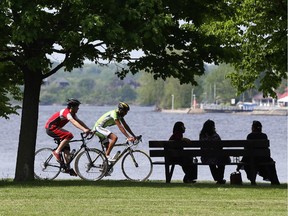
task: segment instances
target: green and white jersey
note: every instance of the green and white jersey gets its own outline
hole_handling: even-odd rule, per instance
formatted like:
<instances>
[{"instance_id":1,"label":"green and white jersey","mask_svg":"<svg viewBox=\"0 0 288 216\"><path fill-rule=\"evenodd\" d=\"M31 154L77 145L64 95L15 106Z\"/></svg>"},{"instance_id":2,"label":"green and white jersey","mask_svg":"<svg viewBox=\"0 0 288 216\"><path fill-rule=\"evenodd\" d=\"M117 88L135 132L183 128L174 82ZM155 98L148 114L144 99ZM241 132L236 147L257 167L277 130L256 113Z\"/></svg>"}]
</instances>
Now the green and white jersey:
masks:
<instances>
[{"instance_id":1,"label":"green and white jersey","mask_svg":"<svg viewBox=\"0 0 288 216\"><path fill-rule=\"evenodd\" d=\"M115 125L115 120L119 119L120 121L121 117L117 111L119 110L117 109L109 111L101 116L96 122L93 128L94 131L96 128L97 127L102 127L104 128Z\"/></svg>"}]
</instances>

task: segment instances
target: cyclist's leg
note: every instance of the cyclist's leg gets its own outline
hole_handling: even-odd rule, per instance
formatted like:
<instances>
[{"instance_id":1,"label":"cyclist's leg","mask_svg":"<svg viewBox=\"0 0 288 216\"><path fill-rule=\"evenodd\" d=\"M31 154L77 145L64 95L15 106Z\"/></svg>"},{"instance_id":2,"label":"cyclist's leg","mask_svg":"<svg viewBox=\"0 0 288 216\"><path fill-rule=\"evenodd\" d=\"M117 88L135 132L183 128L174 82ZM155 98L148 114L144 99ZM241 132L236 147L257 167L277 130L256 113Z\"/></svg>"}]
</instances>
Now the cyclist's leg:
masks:
<instances>
[{"instance_id":1,"label":"cyclist's leg","mask_svg":"<svg viewBox=\"0 0 288 216\"><path fill-rule=\"evenodd\" d=\"M106 153L106 157L109 157L110 153L112 150L115 144L118 139L118 138L115 134L111 133L110 134L108 137L110 142L109 143Z\"/></svg>"},{"instance_id":2,"label":"cyclist's leg","mask_svg":"<svg viewBox=\"0 0 288 216\"><path fill-rule=\"evenodd\" d=\"M64 154L65 172L66 173L70 174L72 176L77 176L76 172L70 167L70 160L71 160L70 156L71 158L70 153L71 155L70 150L70 146L68 143L67 146L66 144L62 150Z\"/></svg>"},{"instance_id":3,"label":"cyclist's leg","mask_svg":"<svg viewBox=\"0 0 288 216\"><path fill-rule=\"evenodd\" d=\"M68 164L70 161L70 146L68 143L67 146L66 144L62 150L64 154L64 159L66 164Z\"/></svg>"},{"instance_id":4,"label":"cyclist's leg","mask_svg":"<svg viewBox=\"0 0 288 216\"><path fill-rule=\"evenodd\" d=\"M96 130L95 134L94 132L95 136L96 136L99 138L99 142L100 142L104 153L105 152L106 152L107 149L109 144L109 140L108 137L102 134Z\"/></svg>"},{"instance_id":5,"label":"cyclist's leg","mask_svg":"<svg viewBox=\"0 0 288 216\"><path fill-rule=\"evenodd\" d=\"M97 133L96 134L101 140L107 138L109 139L108 149L107 147L106 151L106 157L109 157L110 153L114 146L118 138L117 136L107 129L102 127L97 126L96 129Z\"/></svg>"},{"instance_id":6,"label":"cyclist's leg","mask_svg":"<svg viewBox=\"0 0 288 216\"><path fill-rule=\"evenodd\" d=\"M69 146L64 152L65 161L67 162L69 159L70 149L69 142L73 137L73 134L70 132L61 128L57 128L52 130L46 129L46 133L50 136L54 138L62 140L56 149L53 154L59 162L59 156L60 152L64 149L65 146ZM58 158L57 156L58 154Z\"/></svg>"}]
</instances>

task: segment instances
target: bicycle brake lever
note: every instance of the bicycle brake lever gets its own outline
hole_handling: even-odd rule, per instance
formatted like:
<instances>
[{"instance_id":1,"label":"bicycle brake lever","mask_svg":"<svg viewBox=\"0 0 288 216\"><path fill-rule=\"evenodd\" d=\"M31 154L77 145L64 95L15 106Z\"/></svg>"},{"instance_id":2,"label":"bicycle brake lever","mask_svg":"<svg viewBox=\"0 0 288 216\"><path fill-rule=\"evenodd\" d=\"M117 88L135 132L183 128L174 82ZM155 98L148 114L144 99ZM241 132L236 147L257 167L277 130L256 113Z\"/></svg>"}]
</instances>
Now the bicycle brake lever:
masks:
<instances>
[{"instance_id":1,"label":"bicycle brake lever","mask_svg":"<svg viewBox=\"0 0 288 216\"><path fill-rule=\"evenodd\" d=\"M93 138L94 134L95 133L91 133L86 136L87 138L87 140L89 140ZM88 138L88 136L89 136L89 137Z\"/></svg>"},{"instance_id":2,"label":"bicycle brake lever","mask_svg":"<svg viewBox=\"0 0 288 216\"><path fill-rule=\"evenodd\" d=\"M87 138L87 140L91 139L94 136L88 137L89 136L89 133L88 134L84 132L81 132L81 136L83 139L86 139ZM88 138L87 137L88 137Z\"/></svg>"},{"instance_id":3,"label":"bicycle brake lever","mask_svg":"<svg viewBox=\"0 0 288 216\"><path fill-rule=\"evenodd\" d=\"M142 135L140 135L135 138L140 142L142 142Z\"/></svg>"}]
</instances>

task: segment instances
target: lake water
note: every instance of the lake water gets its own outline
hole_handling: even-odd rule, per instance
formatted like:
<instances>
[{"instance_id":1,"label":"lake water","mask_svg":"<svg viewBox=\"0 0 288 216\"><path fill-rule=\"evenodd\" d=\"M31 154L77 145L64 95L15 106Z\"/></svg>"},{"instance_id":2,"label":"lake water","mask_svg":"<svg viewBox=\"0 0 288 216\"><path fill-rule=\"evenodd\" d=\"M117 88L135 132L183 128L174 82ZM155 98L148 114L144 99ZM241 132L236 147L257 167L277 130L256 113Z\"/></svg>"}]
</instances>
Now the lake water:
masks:
<instances>
[{"instance_id":1,"label":"lake water","mask_svg":"<svg viewBox=\"0 0 288 216\"><path fill-rule=\"evenodd\" d=\"M186 126L186 131L185 136L193 140L197 140L200 131L204 122L208 119L214 120L216 124L216 130L223 140L228 139L246 139L247 134L250 133L252 121L257 120L261 121L263 126L263 132L267 134L270 140L270 145L272 158L276 161L276 168L280 182L287 182L287 116L258 116L239 114L211 113L199 114L169 113L154 112L152 107L143 107L131 106L131 110L125 118L129 125L136 135L142 134L143 141L138 148L148 152L148 140L155 140L168 139L171 135L173 126L176 121L183 121ZM20 116L12 115L9 120L0 119L1 130L0 143L0 156L1 160L0 167L0 179L7 178L14 178L17 153L20 122ZM64 107L61 106L40 106L36 149L44 147L55 147L53 140L45 133L44 126L47 119L55 112ZM89 126L93 127L95 121L105 112L115 108L111 106L87 106L81 105L77 116ZM198 180L213 180L208 166L200 166L198 169ZM150 177L151 180L165 179L164 166L154 166L152 175ZM109 179L125 179L120 168L117 164ZM176 166L172 180L182 180L183 174L181 167ZM65 128L73 133L76 139L79 135L80 131L71 124L68 123ZM235 166L226 166L225 177L228 180L231 173L235 171ZM115 126L109 129L119 135L119 141L125 140ZM99 147L98 139L94 138L89 147ZM56 178L71 178L64 174L61 174ZM246 174L242 172L243 181L247 181ZM257 181L262 181L258 175Z\"/></svg>"}]
</instances>

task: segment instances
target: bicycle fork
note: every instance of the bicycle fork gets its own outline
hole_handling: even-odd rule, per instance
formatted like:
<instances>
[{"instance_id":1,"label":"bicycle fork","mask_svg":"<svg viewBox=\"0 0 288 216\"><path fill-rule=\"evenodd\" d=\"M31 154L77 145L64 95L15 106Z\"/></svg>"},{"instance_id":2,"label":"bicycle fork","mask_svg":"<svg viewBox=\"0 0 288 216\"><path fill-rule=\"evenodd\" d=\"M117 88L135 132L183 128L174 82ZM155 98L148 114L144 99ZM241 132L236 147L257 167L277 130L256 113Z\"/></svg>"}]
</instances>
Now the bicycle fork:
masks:
<instances>
[{"instance_id":1,"label":"bicycle fork","mask_svg":"<svg viewBox=\"0 0 288 216\"><path fill-rule=\"evenodd\" d=\"M133 151L131 150L130 149L129 153L134 163L135 167L137 167L138 169L139 166L136 160L135 159L134 154L133 156Z\"/></svg>"}]
</instances>

